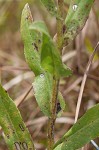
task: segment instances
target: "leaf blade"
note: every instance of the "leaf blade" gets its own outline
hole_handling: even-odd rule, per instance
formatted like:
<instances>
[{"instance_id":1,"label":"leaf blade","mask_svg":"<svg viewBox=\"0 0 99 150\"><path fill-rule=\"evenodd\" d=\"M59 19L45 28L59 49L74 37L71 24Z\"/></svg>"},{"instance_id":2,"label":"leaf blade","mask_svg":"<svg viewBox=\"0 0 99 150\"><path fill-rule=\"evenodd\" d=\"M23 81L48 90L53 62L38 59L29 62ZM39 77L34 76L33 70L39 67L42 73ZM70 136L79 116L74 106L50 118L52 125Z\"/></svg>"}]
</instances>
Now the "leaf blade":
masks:
<instances>
[{"instance_id":1,"label":"leaf blade","mask_svg":"<svg viewBox=\"0 0 99 150\"><path fill-rule=\"evenodd\" d=\"M70 76L72 72L67 66L63 64L61 59L60 54L57 49L49 33L45 24L43 23L45 22L43 22L37 21L39 22L34 22L34 23L30 25L30 29L31 31L33 30L37 31L42 34L42 42L40 58L41 58L41 65L45 71L51 72L50 73L55 75L59 77L66 77Z\"/></svg>"},{"instance_id":2,"label":"leaf blade","mask_svg":"<svg viewBox=\"0 0 99 150\"><path fill-rule=\"evenodd\" d=\"M99 136L99 104L97 104L97 105L87 111L78 121L59 141L55 144L55 146L54 150L58 150L58 147L61 147L61 150L66 150L70 149L71 150L75 150L82 147L83 145L87 144L91 140Z\"/></svg>"},{"instance_id":3,"label":"leaf blade","mask_svg":"<svg viewBox=\"0 0 99 150\"><path fill-rule=\"evenodd\" d=\"M52 75L46 72L45 74L41 74L41 75L36 77L33 83L34 92L35 94L36 100L41 110L46 116L50 117L51 115L50 106L52 95L52 87L53 81L52 83L53 79L52 81Z\"/></svg>"},{"instance_id":4,"label":"leaf blade","mask_svg":"<svg viewBox=\"0 0 99 150\"><path fill-rule=\"evenodd\" d=\"M51 15L57 16L57 11L56 6L54 0L41 0L42 3L46 8Z\"/></svg>"},{"instance_id":5,"label":"leaf blade","mask_svg":"<svg viewBox=\"0 0 99 150\"><path fill-rule=\"evenodd\" d=\"M36 41L35 42L35 38L37 38L37 36L39 41L39 37L39 36L37 32L36 31L33 38L33 35L31 35L29 27L29 25L33 23L33 20L30 9L28 4L26 4L22 12L21 21L21 33L22 39L24 43L24 51L26 60L28 64L31 69L35 74L35 75L39 75L39 74L43 73L44 70L42 68L40 62L40 57L38 53L36 48L38 48L38 45Z\"/></svg>"},{"instance_id":6,"label":"leaf blade","mask_svg":"<svg viewBox=\"0 0 99 150\"><path fill-rule=\"evenodd\" d=\"M66 30L64 34L64 38L66 43L69 44L69 42L71 42L80 31L84 26L87 20L92 6L94 2L94 0L88 0L84 1L80 0L71 0L71 1L68 13L65 20Z\"/></svg>"},{"instance_id":7,"label":"leaf blade","mask_svg":"<svg viewBox=\"0 0 99 150\"><path fill-rule=\"evenodd\" d=\"M0 86L0 125L2 128L4 132L4 137L7 144L10 150L12 150L16 148L16 146L18 146L23 149L24 148L23 146L24 144L27 148L31 148L31 150L34 150L34 147L31 136L30 136L29 132L24 123L21 116L19 111L16 107L14 103L7 93L5 91L1 85Z\"/></svg>"}]
</instances>

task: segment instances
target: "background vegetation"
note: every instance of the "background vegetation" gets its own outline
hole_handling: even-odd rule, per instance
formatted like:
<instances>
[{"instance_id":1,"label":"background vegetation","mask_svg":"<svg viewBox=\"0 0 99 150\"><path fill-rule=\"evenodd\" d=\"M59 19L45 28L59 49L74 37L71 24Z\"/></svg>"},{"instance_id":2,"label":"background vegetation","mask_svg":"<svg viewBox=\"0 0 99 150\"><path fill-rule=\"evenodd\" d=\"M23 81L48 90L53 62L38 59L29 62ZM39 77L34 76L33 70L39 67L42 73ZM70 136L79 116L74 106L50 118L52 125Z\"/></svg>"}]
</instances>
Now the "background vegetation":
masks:
<instances>
[{"instance_id":1,"label":"background vegetation","mask_svg":"<svg viewBox=\"0 0 99 150\"><path fill-rule=\"evenodd\" d=\"M44 20L53 38L56 32L56 21L54 17L51 17L39 1L35 0L0 0L0 80L4 87L18 106L24 120L28 128L35 143L34 143L37 149L41 150L45 149L46 144L46 140L47 134L46 136L47 128L46 129L47 122L47 118L43 116L43 115L38 106L33 95L33 90L31 90L26 98L24 97L29 89L31 88L31 84L33 81L34 75L29 69L25 61L23 50L23 45L20 34L20 22L22 10L25 4L28 2L30 6L34 19L35 20ZM55 129L55 140L58 140L63 134L67 130L73 125L75 115L77 100L83 75L89 59L90 55L93 51L96 44L99 40L99 1L96 0L92 9L88 20L84 28L71 44L63 50L63 61L73 70L73 74L71 77L61 80L60 89L66 101L67 106L64 113L63 113L62 117L57 119ZM97 53L94 60L89 73L86 85L84 91L79 117L83 115L87 109L99 102L99 53ZM0 150L7 150L6 146L2 136L2 132L0 129ZM90 150L95 148L89 143L84 149ZM64 8L67 13L69 5L69 0L67 1ZM99 146L99 139L96 139L96 142Z\"/></svg>"}]
</instances>

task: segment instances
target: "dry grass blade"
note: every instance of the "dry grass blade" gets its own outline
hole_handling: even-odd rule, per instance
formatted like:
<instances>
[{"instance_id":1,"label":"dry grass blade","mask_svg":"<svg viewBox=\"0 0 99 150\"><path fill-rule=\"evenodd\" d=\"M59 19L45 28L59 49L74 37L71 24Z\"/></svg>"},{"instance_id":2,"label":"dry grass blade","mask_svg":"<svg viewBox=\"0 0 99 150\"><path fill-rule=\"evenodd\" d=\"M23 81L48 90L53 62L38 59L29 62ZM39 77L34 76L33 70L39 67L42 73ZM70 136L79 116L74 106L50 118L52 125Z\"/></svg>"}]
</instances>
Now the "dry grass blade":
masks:
<instances>
[{"instance_id":1,"label":"dry grass blade","mask_svg":"<svg viewBox=\"0 0 99 150\"><path fill-rule=\"evenodd\" d=\"M66 53L66 54L62 56L62 61L65 62L72 58L73 57L77 56L76 55L76 51L72 51L68 53Z\"/></svg>"},{"instance_id":2,"label":"dry grass blade","mask_svg":"<svg viewBox=\"0 0 99 150\"><path fill-rule=\"evenodd\" d=\"M30 69L26 67L19 67L7 66L3 66L1 67L0 68L0 72L1 70L6 71L16 71L14 70L23 71L30 71Z\"/></svg>"},{"instance_id":3,"label":"dry grass blade","mask_svg":"<svg viewBox=\"0 0 99 150\"><path fill-rule=\"evenodd\" d=\"M6 90L8 90L14 86L15 85L21 82L25 79L27 79L33 77L33 73L31 72L27 72L23 74L21 74L12 79L3 86Z\"/></svg>"},{"instance_id":4,"label":"dry grass blade","mask_svg":"<svg viewBox=\"0 0 99 150\"><path fill-rule=\"evenodd\" d=\"M71 91L82 81L82 77L80 77L72 83L64 92L65 95L69 93Z\"/></svg>"},{"instance_id":5,"label":"dry grass blade","mask_svg":"<svg viewBox=\"0 0 99 150\"><path fill-rule=\"evenodd\" d=\"M27 122L26 121L26 126L29 126L27 127L34 125L40 124L43 123L41 124L47 123L45 122L49 119L48 118L44 116L45 117L36 118L38 119L31 120ZM56 121L57 124L66 124L64 123L71 124L72 125L74 121L75 120L69 117L59 117L61 118L57 118Z\"/></svg>"},{"instance_id":6,"label":"dry grass blade","mask_svg":"<svg viewBox=\"0 0 99 150\"><path fill-rule=\"evenodd\" d=\"M80 107L83 93L86 81L90 67L92 63L94 56L98 48L99 44L99 42L98 42L89 60L88 64L86 68L82 82L79 94L78 99L76 110L75 119L75 123L76 123L79 115Z\"/></svg>"},{"instance_id":7,"label":"dry grass blade","mask_svg":"<svg viewBox=\"0 0 99 150\"><path fill-rule=\"evenodd\" d=\"M99 77L93 76L95 75L88 74L88 76L89 78L94 80L99 81Z\"/></svg>"}]
</instances>

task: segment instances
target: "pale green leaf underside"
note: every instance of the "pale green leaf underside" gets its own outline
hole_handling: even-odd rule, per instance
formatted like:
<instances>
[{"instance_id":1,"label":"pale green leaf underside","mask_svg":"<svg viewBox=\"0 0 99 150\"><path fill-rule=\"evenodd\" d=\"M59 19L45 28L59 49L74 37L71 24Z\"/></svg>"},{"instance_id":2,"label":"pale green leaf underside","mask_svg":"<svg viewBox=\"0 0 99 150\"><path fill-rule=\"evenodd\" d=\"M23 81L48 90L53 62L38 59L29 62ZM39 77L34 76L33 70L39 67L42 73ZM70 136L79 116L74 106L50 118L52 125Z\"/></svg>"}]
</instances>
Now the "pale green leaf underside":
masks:
<instances>
[{"instance_id":1,"label":"pale green leaf underside","mask_svg":"<svg viewBox=\"0 0 99 150\"><path fill-rule=\"evenodd\" d=\"M66 27L66 32L64 34L65 40L67 44L72 40L74 39L74 38L84 26L89 15L92 5L94 1L95 0L71 0L71 1L68 13L66 17L65 23Z\"/></svg>"},{"instance_id":2,"label":"pale green leaf underside","mask_svg":"<svg viewBox=\"0 0 99 150\"><path fill-rule=\"evenodd\" d=\"M42 68L40 62L40 57L37 51L40 46L41 41L39 33L34 31L35 32L31 33L29 27L33 22L31 12L29 8L28 4L26 4L23 10L21 20L21 33L22 39L24 43L24 51L26 60L29 65L29 66L34 73L36 74L34 75L38 75L42 73L43 73L44 70Z\"/></svg>"},{"instance_id":3,"label":"pale green leaf underside","mask_svg":"<svg viewBox=\"0 0 99 150\"><path fill-rule=\"evenodd\" d=\"M53 82L51 74L47 73L44 74L40 74L42 75L36 77L33 84L35 96L38 104L41 110L46 116L50 117L51 114L50 109L51 111L50 104L51 106L52 92L52 83L53 85L52 80Z\"/></svg>"},{"instance_id":4,"label":"pale green leaf underside","mask_svg":"<svg viewBox=\"0 0 99 150\"><path fill-rule=\"evenodd\" d=\"M55 16L57 16L57 11L56 6L54 0L41 0L41 1L48 11L49 13Z\"/></svg>"},{"instance_id":5,"label":"pale green leaf underside","mask_svg":"<svg viewBox=\"0 0 99 150\"><path fill-rule=\"evenodd\" d=\"M31 136L30 136L29 132L24 123L21 116L19 111L12 100L8 95L1 85L0 86L0 125L2 128L4 132L4 137L6 142L9 149L9 150L13 150L17 148L18 147L22 150L26 149L25 148L29 149L34 150L34 147Z\"/></svg>"},{"instance_id":6,"label":"pale green leaf underside","mask_svg":"<svg viewBox=\"0 0 99 150\"><path fill-rule=\"evenodd\" d=\"M72 128L55 144L55 146L54 150L75 150L82 147L83 145L87 144L91 140L99 136L99 104L97 104L97 105L90 109L80 118L76 124L74 124Z\"/></svg>"}]
</instances>

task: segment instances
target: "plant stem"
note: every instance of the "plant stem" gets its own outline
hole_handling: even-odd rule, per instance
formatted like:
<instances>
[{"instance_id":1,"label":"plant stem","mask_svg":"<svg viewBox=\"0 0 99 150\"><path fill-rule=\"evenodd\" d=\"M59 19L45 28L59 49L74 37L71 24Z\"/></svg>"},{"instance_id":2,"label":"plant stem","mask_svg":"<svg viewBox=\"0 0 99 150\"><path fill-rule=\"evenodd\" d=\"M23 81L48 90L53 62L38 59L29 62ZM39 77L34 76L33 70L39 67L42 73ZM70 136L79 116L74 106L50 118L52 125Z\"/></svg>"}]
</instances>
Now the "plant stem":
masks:
<instances>
[{"instance_id":1,"label":"plant stem","mask_svg":"<svg viewBox=\"0 0 99 150\"><path fill-rule=\"evenodd\" d=\"M58 14L60 17L60 19L57 19L57 44L56 42L57 46L58 51L59 49L60 54L62 54L63 42L63 11L64 1L62 0L58 0Z\"/></svg>"},{"instance_id":2,"label":"plant stem","mask_svg":"<svg viewBox=\"0 0 99 150\"><path fill-rule=\"evenodd\" d=\"M48 150L52 150L54 145L54 129L56 117L57 101L58 90L59 84L59 78L58 78L55 76L53 76L53 90L52 94L51 109L51 117L49 118L48 125ZM63 40L63 22L62 18L63 14L63 6L64 2L63 0L59 0L58 3L58 14L60 17L60 19L57 18L57 41L56 39L57 50L58 50L60 54L62 54Z\"/></svg>"},{"instance_id":3,"label":"plant stem","mask_svg":"<svg viewBox=\"0 0 99 150\"><path fill-rule=\"evenodd\" d=\"M53 149L54 141L54 129L56 117L57 100L58 90L59 80L58 79L54 77L53 80L53 91L52 95L51 108L51 116L48 121L48 150L52 150Z\"/></svg>"}]
</instances>

